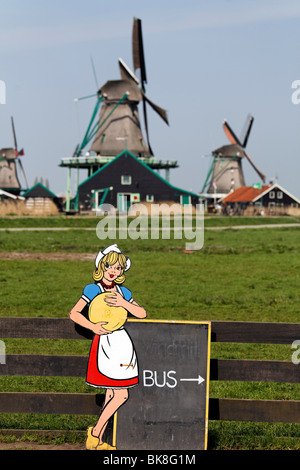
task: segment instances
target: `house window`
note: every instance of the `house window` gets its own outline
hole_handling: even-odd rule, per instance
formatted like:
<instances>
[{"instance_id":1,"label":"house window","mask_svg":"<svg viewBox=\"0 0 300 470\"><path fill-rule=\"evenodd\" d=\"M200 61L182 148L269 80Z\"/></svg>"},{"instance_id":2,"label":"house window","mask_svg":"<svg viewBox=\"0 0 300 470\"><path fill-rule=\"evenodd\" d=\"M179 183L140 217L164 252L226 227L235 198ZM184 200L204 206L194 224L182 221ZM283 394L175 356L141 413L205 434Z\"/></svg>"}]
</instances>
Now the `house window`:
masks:
<instances>
[{"instance_id":1,"label":"house window","mask_svg":"<svg viewBox=\"0 0 300 470\"><path fill-rule=\"evenodd\" d=\"M277 197L278 199L282 199L283 197L283 195L282 191L278 191L277 193Z\"/></svg>"},{"instance_id":2,"label":"house window","mask_svg":"<svg viewBox=\"0 0 300 470\"><path fill-rule=\"evenodd\" d=\"M275 191L270 191L269 196L270 199L275 199Z\"/></svg>"},{"instance_id":3,"label":"house window","mask_svg":"<svg viewBox=\"0 0 300 470\"><path fill-rule=\"evenodd\" d=\"M136 202L140 202L140 194L138 193L131 193L130 202L134 203Z\"/></svg>"},{"instance_id":4,"label":"house window","mask_svg":"<svg viewBox=\"0 0 300 470\"><path fill-rule=\"evenodd\" d=\"M146 195L146 202L154 202L154 195Z\"/></svg>"},{"instance_id":5,"label":"house window","mask_svg":"<svg viewBox=\"0 0 300 470\"><path fill-rule=\"evenodd\" d=\"M121 184L124 185L131 185L132 181L132 177L129 175L122 175L121 178Z\"/></svg>"},{"instance_id":6,"label":"house window","mask_svg":"<svg viewBox=\"0 0 300 470\"><path fill-rule=\"evenodd\" d=\"M191 204L191 197L192 196L188 195L183 194L185 195L180 195L180 203L183 205L187 204Z\"/></svg>"}]
</instances>

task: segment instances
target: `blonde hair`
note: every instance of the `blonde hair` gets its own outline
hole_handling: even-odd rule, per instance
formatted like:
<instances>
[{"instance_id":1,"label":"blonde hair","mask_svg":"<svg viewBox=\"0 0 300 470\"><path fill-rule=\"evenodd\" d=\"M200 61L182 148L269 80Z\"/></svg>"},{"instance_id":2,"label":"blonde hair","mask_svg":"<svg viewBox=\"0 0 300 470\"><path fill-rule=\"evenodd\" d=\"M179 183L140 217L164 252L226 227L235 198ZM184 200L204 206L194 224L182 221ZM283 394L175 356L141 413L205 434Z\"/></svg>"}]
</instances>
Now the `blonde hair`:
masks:
<instances>
[{"instance_id":1,"label":"blonde hair","mask_svg":"<svg viewBox=\"0 0 300 470\"><path fill-rule=\"evenodd\" d=\"M125 280L124 270L126 267L126 258L124 254L122 253L118 253L114 251L111 251L101 259L98 265L98 266L93 273L93 278L94 280L99 282L103 277L105 269L105 265L107 264L110 266L114 265L117 261L118 261L121 267L121 272L119 276L115 279L115 283L118 284L122 284Z\"/></svg>"}]
</instances>

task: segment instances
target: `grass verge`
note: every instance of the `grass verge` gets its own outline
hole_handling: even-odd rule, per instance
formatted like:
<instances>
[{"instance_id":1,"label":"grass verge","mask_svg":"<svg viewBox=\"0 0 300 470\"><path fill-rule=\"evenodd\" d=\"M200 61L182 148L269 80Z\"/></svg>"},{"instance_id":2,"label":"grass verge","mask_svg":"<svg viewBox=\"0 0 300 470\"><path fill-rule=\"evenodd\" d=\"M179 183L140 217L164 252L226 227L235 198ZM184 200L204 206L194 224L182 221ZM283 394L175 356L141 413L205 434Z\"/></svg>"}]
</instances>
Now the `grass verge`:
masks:
<instances>
[{"instance_id":1,"label":"grass verge","mask_svg":"<svg viewBox=\"0 0 300 470\"><path fill-rule=\"evenodd\" d=\"M127 275L126 285L132 290L137 301L145 307L150 319L258 321L281 322L299 322L300 239L298 227L215 231L206 230L204 248L192 254L184 254L185 240L110 240L100 241L93 230L80 230L83 226L92 227L95 222L88 218L78 221L78 230L60 231L0 232L0 251L8 253L17 252L21 253L16 259L0 260L0 276L1 316L26 316L65 317L81 294L83 286L92 281L93 262L73 260L54 261L47 258L47 253L94 253L107 244L115 242L132 258L132 268ZM264 423L211 422L209 424L209 449L299 449L299 425ZM80 434L95 417L40 415L2 415L0 417L0 428L5 429L53 429L62 430L58 442L66 442L70 439L79 439ZM300 393L299 384L210 382L210 397L299 400ZM1 391L41 391L94 393L84 383L84 379L43 377L0 377L0 387ZM212 344L212 357L271 360L291 360L292 349L289 345ZM8 354L89 354L89 341L18 340L5 340ZM5 220L5 226L28 224L37 224L36 220L10 218ZM48 227L51 220L55 227L59 223L69 224L74 219L50 219L38 219L40 226ZM228 221L237 225L245 223L245 219L211 218L206 222L212 224ZM22 253L45 253L40 259L22 259ZM39 442L51 442L43 436ZM74 431L73 437L67 433Z\"/></svg>"}]
</instances>

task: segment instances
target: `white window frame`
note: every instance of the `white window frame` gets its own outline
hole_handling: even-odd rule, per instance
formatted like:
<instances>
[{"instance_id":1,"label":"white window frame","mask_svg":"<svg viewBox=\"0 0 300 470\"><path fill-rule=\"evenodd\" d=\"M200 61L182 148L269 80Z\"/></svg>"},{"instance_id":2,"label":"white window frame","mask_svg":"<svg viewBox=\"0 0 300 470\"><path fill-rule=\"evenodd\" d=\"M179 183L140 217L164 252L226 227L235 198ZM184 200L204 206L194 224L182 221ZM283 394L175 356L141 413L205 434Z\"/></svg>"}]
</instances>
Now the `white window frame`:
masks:
<instances>
[{"instance_id":1,"label":"white window frame","mask_svg":"<svg viewBox=\"0 0 300 470\"><path fill-rule=\"evenodd\" d=\"M269 199L275 199L275 191L270 191L269 194Z\"/></svg>"},{"instance_id":2,"label":"white window frame","mask_svg":"<svg viewBox=\"0 0 300 470\"><path fill-rule=\"evenodd\" d=\"M124 185L131 185L132 183L132 179L131 175L121 175L121 184Z\"/></svg>"},{"instance_id":3,"label":"white window frame","mask_svg":"<svg viewBox=\"0 0 300 470\"><path fill-rule=\"evenodd\" d=\"M154 195L152 194L147 194L146 197L146 202L154 202Z\"/></svg>"}]
</instances>

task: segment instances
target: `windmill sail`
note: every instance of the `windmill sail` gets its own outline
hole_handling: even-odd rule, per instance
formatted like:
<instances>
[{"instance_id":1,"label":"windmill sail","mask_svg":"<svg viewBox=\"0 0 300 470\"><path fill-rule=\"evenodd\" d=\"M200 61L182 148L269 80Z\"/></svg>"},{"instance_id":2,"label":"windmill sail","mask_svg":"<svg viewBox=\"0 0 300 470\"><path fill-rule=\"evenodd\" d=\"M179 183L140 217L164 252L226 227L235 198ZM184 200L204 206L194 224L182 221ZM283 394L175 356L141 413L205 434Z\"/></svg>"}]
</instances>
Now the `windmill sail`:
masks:
<instances>
[{"instance_id":1,"label":"windmill sail","mask_svg":"<svg viewBox=\"0 0 300 470\"><path fill-rule=\"evenodd\" d=\"M153 155L153 152L151 148L149 136L148 121L146 103L148 103L157 114L169 125L167 111L154 103L147 97L143 89L139 89L142 96L143 104L143 108L145 127L146 134L148 147L150 151L151 155ZM122 78L131 80L138 84L140 83L138 79L123 60L119 58L119 65L120 73Z\"/></svg>"},{"instance_id":2,"label":"windmill sail","mask_svg":"<svg viewBox=\"0 0 300 470\"><path fill-rule=\"evenodd\" d=\"M119 67L121 78L125 80L134 80L138 86L139 83L139 81L138 79L121 58L119 58Z\"/></svg>"},{"instance_id":3,"label":"windmill sail","mask_svg":"<svg viewBox=\"0 0 300 470\"><path fill-rule=\"evenodd\" d=\"M133 80L136 84L140 84L138 79L123 60L119 57L119 66L120 72L122 79L126 79ZM166 110L160 107L154 103L148 98L143 90L139 90L144 100L151 106L154 111L158 113L163 120L168 124L169 124Z\"/></svg>"},{"instance_id":4,"label":"windmill sail","mask_svg":"<svg viewBox=\"0 0 300 470\"><path fill-rule=\"evenodd\" d=\"M254 169L258 174L262 180L264 183L265 181L265 175L258 170L258 169L253 162L249 156L245 151L244 153L249 162L252 166Z\"/></svg>"},{"instance_id":5,"label":"windmill sail","mask_svg":"<svg viewBox=\"0 0 300 470\"><path fill-rule=\"evenodd\" d=\"M223 128L225 133L227 137L231 143L232 145L237 144L241 146L242 146L239 140L229 125L225 119L223 123Z\"/></svg>"},{"instance_id":6,"label":"windmill sail","mask_svg":"<svg viewBox=\"0 0 300 470\"><path fill-rule=\"evenodd\" d=\"M27 180L23 166L23 165L20 159L17 160L20 168L20 171L22 175L23 180L25 184L25 185L24 189L28 189L28 184Z\"/></svg>"},{"instance_id":7,"label":"windmill sail","mask_svg":"<svg viewBox=\"0 0 300 470\"><path fill-rule=\"evenodd\" d=\"M146 70L145 64L144 51L142 33L142 24L140 19L134 18L132 34L132 44L133 64L135 72L139 68L141 76L141 82L142 88L144 91L144 83L147 83Z\"/></svg>"},{"instance_id":8,"label":"windmill sail","mask_svg":"<svg viewBox=\"0 0 300 470\"><path fill-rule=\"evenodd\" d=\"M142 27L142 23L140 19L134 18L133 24L132 37L132 45L133 63L134 71L140 70L141 90L143 98L143 107L145 127L147 139L148 146L152 155L153 153L150 145L148 124L147 109L146 103L148 103L160 116L167 124L169 124L166 111L162 108L154 104L145 94L145 83L147 83L147 79L145 61L144 49L143 44Z\"/></svg>"},{"instance_id":9,"label":"windmill sail","mask_svg":"<svg viewBox=\"0 0 300 470\"><path fill-rule=\"evenodd\" d=\"M166 123L167 124L169 124L168 120L167 111L164 109L155 104L147 97L143 91L141 91L143 97L147 103L151 106L153 110L157 112L160 116Z\"/></svg>"},{"instance_id":10,"label":"windmill sail","mask_svg":"<svg viewBox=\"0 0 300 470\"><path fill-rule=\"evenodd\" d=\"M245 148L247 144L251 129L253 124L254 118L254 117L249 114L247 118L245 126L240 140L241 140L243 148Z\"/></svg>"}]
</instances>

